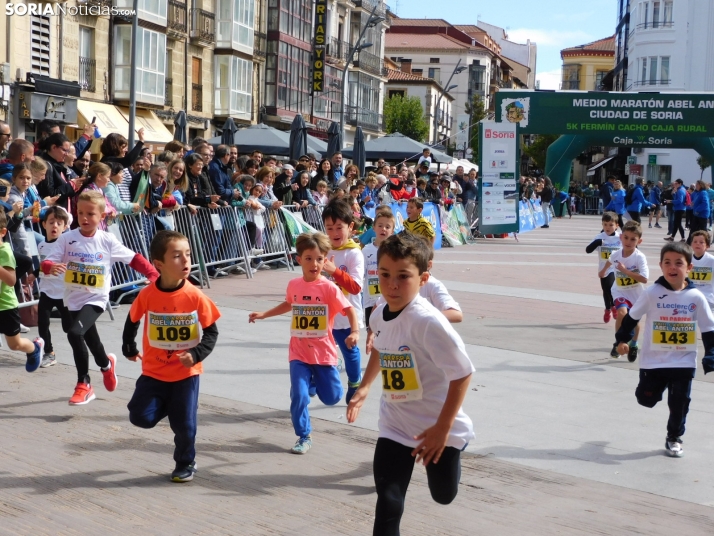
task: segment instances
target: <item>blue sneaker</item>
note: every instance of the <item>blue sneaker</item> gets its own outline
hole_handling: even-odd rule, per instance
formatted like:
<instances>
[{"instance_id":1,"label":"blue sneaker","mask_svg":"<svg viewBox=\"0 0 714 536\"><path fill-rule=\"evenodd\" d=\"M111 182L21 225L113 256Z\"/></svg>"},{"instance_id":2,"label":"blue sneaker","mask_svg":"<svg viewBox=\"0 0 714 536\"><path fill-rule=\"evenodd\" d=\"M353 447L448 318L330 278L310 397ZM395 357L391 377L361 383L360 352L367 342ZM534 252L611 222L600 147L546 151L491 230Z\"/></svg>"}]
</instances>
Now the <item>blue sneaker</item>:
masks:
<instances>
[{"instance_id":1,"label":"blue sneaker","mask_svg":"<svg viewBox=\"0 0 714 536\"><path fill-rule=\"evenodd\" d=\"M26 371L29 372L33 372L37 370L40 366L42 360L44 345L45 344L43 338L38 337L33 341L35 348L34 352L27 354Z\"/></svg>"},{"instance_id":2,"label":"blue sneaker","mask_svg":"<svg viewBox=\"0 0 714 536\"><path fill-rule=\"evenodd\" d=\"M310 449L312 444L310 434L306 438L302 438L298 439L295 445L291 448L291 452L295 454L306 454Z\"/></svg>"},{"instance_id":3,"label":"blue sneaker","mask_svg":"<svg viewBox=\"0 0 714 536\"><path fill-rule=\"evenodd\" d=\"M310 397L312 398L316 396L316 384L314 383L314 379L315 378L311 379L308 392Z\"/></svg>"},{"instance_id":4,"label":"blue sneaker","mask_svg":"<svg viewBox=\"0 0 714 536\"><path fill-rule=\"evenodd\" d=\"M351 399L360 385L360 382L354 383L348 382L348 388L346 394L346 404L349 404Z\"/></svg>"}]
</instances>

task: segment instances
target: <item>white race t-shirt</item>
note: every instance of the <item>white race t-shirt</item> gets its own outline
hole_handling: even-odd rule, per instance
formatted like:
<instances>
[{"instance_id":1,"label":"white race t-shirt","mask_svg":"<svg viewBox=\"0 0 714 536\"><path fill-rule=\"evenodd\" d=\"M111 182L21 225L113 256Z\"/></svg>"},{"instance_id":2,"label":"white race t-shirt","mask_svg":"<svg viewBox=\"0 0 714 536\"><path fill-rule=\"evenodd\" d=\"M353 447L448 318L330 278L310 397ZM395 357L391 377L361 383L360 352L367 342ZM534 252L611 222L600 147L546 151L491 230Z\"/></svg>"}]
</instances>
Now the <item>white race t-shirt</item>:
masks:
<instances>
[{"instance_id":1,"label":"white race t-shirt","mask_svg":"<svg viewBox=\"0 0 714 536\"><path fill-rule=\"evenodd\" d=\"M39 287L41 292L53 299L63 299L65 288L63 278L63 276L58 276L46 274L40 271L40 282ZM42 262L47 259L50 255L56 251L58 239L52 242L43 241L37 246L40 262Z\"/></svg>"},{"instance_id":2,"label":"white race t-shirt","mask_svg":"<svg viewBox=\"0 0 714 536\"><path fill-rule=\"evenodd\" d=\"M437 310L442 311L452 309L461 311L460 306L450 294L443 283L430 274L429 278L425 284L420 288L419 293L422 297L426 298Z\"/></svg>"},{"instance_id":3,"label":"white race t-shirt","mask_svg":"<svg viewBox=\"0 0 714 536\"><path fill-rule=\"evenodd\" d=\"M413 438L435 424L446 400L450 382L467 376L475 370L467 354L463 341L446 319L423 297L417 296L396 318L387 322L383 317L384 304L378 305L370 317L370 327L375 336L374 347L380 354L381 373L376 382L381 384L383 393L380 404L379 435L409 447L416 447L419 442ZM446 445L461 449L474 437L473 425L470 418L460 408L449 434Z\"/></svg>"},{"instance_id":4,"label":"white race t-shirt","mask_svg":"<svg viewBox=\"0 0 714 536\"><path fill-rule=\"evenodd\" d=\"M696 368L697 352L697 340L696 331L697 327L703 332L714 331L714 317L703 294L692 285L681 291L672 291L657 283L645 290L642 295L629 312L631 318L644 322L644 335L639 339L643 342L640 354L640 369L675 368Z\"/></svg>"},{"instance_id":5,"label":"white race t-shirt","mask_svg":"<svg viewBox=\"0 0 714 536\"><path fill-rule=\"evenodd\" d=\"M352 249L330 250L327 257L328 259L334 256L334 262L337 267L343 271L349 274L351 278L361 286L364 276L364 260L362 252L359 248L350 248ZM359 328L364 327L363 311L362 306L362 294L361 289L359 293L355 295L350 294L343 290L347 299L357 313L359 321ZM337 330L350 328L349 318L343 315L338 315L334 320L333 329ZM333 280L329 276L326 278Z\"/></svg>"},{"instance_id":6,"label":"white race t-shirt","mask_svg":"<svg viewBox=\"0 0 714 536\"><path fill-rule=\"evenodd\" d=\"M627 276L615 268L615 280L612 287L612 294L614 299L621 297L627 299L630 303L634 304L644 290L644 285L638 282L633 278ZM649 279L649 271L646 257L642 252L637 249L628 257L623 257L623 250L619 249L611 254L609 260L614 268L619 260L627 270L637 273Z\"/></svg>"},{"instance_id":7,"label":"white race t-shirt","mask_svg":"<svg viewBox=\"0 0 714 536\"><path fill-rule=\"evenodd\" d=\"M621 231L617 228L614 235L609 235L604 231L598 234L593 240L602 240L602 245L597 248L598 258L599 263L598 266L598 272L602 269L610 258L611 254L622 248L621 238L620 240ZM606 274L606 276L615 271L614 266L611 267Z\"/></svg>"},{"instance_id":8,"label":"white race t-shirt","mask_svg":"<svg viewBox=\"0 0 714 536\"><path fill-rule=\"evenodd\" d=\"M377 259L378 248L374 243L370 243L362 249L362 253L364 261L364 267L363 300L363 304L364 308L372 307L376 305L378 299L381 295L381 290L379 286Z\"/></svg>"},{"instance_id":9,"label":"white race t-shirt","mask_svg":"<svg viewBox=\"0 0 714 536\"><path fill-rule=\"evenodd\" d=\"M692 258L693 269L688 276L690 280L695 286L705 297L711 308L714 307L714 279L713 275L714 269L714 256L706 252L701 259Z\"/></svg>"},{"instance_id":10,"label":"white race t-shirt","mask_svg":"<svg viewBox=\"0 0 714 536\"><path fill-rule=\"evenodd\" d=\"M67 271L60 278L64 283L64 302L70 311L79 311L84 305L92 305L105 308L108 301L111 284L111 268L113 263L118 262L130 263L137 254L122 245L116 237L110 233L98 229L92 238L83 236L78 228L61 235L55 243L56 247L46 260L56 263L67 263Z\"/></svg>"}]
</instances>

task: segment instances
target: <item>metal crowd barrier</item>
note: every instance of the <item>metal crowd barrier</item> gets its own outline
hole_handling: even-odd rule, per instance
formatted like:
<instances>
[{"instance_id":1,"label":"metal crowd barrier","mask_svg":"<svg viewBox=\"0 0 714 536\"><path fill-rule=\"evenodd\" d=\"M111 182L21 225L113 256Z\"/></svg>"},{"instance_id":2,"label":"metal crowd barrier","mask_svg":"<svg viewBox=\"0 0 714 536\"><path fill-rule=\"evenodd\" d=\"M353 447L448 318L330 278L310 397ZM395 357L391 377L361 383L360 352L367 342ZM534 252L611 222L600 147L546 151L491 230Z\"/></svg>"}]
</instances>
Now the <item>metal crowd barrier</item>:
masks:
<instances>
[{"instance_id":1,"label":"metal crowd barrier","mask_svg":"<svg viewBox=\"0 0 714 536\"><path fill-rule=\"evenodd\" d=\"M580 211L584 214L601 214L603 210L601 197L596 196L587 196L580 198L580 207L582 207Z\"/></svg>"},{"instance_id":2,"label":"metal crowd barrier","mask_svg":"<svg viewBox=\"0 0 714 536\"><path fill-rule=\"evenodd\" d=\"M256 227L255 243L251 243L247 225L242 226L243 231L238 234L246 255L247 265L251 267L256 263L283 265L290 270L294 269L291 253L291 241L287 236L287 230L283 215L279 210L268 208L260 214L251 209L235 208L235 212L239 221L249 222ZM252 278L252 270L250 269L246 271Z\"/></svg>"}]
</instances>

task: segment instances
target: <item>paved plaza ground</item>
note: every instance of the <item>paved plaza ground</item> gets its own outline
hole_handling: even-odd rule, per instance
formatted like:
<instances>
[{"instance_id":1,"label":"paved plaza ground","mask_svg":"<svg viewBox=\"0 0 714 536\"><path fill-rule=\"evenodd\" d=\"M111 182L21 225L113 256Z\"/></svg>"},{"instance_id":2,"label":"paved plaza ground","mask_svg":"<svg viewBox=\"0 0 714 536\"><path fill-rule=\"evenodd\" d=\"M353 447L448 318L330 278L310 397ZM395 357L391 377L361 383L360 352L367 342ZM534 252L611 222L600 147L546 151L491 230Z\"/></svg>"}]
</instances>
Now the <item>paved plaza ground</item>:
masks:
<instances>
[{"instance_id":1,"label":"paved plaza ground","mask_svg":"<svg viewBox=\"0 0 714 536\"><path fill-rule=\"evenodd\" d=\"M404 535L517 534L711 534L714 523L714 470L710 463L714 447L714 379L697 372L682 459L664 457L666 403L649 410L636 405L637 364L608 358L614 327L604 322L595 255L585 255L584 247L600 229L598 218L580 216L520 236L520 241L495 239L437 253L433 274L444 282L465 311L465 321L457 326L476 369L464 407L475 423L476 437L464 454L462 484L454 504L443 508L430 500L423 469L415 471L402 524ZM356 426L344 423L344 402L329 408L313 402L314 448L304 457L288 453L295 440L289 418L288 321L278 317L249 326L249 311L267 309L283 299L287 281L298 273L266 270L250 281L236 276L214 282L208 292L222 310L217 348L204 365L197 446L199 471L191 484L179 485L167 481L172 468L172 433L165 422L153 430L140 430L129 424L126 405L141 366L119 358L120 387L111 395L104 390L99 372L93 372L97 400L83 407L67 406L76 378L67 342L55 336L59 365L27 375L23 358L0 348L0 534L311 534L370 534L375 498L371 462L377 428L378 394L375 386ZM121 332L128 307L117 308L114 323L105 314L98 324L107 350L120 353ZM660 274L657 264L664 231L646 229L641 250L647 254L653 282Z\"/></svg>"}]
</instances>

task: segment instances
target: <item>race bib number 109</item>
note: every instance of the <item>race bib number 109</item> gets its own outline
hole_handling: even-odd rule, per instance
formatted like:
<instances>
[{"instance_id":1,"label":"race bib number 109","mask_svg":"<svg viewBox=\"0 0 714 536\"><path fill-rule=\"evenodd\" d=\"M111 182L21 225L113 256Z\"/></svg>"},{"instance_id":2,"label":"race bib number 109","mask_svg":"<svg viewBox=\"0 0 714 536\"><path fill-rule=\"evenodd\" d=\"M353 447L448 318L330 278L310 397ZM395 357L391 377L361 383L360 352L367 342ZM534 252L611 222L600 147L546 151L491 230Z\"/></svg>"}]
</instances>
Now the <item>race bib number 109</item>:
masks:
<instances>
[{"instance_id":1,"label":"race bib number 109","mask_svg":"<svg viewBox=\"0 0 714 536\"><path fill-rule=\"evenodd\" d=\"M184 350L196 347L199 343L200 338L199 329L199 324L197 312L188 313L157 313L149 312L148 315L149 334L148 332L149 343L151 347L165 350Z\"/></svg>"}]
</instances>

